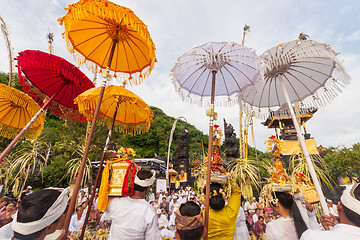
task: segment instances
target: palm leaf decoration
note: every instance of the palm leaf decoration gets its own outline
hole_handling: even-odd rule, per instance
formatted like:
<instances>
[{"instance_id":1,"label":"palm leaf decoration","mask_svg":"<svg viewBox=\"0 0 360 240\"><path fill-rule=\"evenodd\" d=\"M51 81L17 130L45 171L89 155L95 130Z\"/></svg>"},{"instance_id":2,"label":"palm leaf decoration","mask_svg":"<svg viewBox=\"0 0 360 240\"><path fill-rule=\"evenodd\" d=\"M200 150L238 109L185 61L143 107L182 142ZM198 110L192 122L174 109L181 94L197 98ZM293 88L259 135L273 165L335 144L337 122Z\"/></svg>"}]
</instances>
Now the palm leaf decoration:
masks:
<instances>
[{"instance_id":1,"label":"palm leaf decoration","mask_svg":"<svg viewBox=\"0 0 360 240\"><path fill-rule=\"evenodd\" d=\"M252 187L259 189L260 186L259 181L257 162L256 160L248 158L247 159L243 158L236 158L234 159L228 159L228 165L227 169L230 173L232 177L236 182L239 186L243 194L249 198L253 197L252 196Z\"/></svg>"},{"instance_id":2,"label":"palm leaf decoration","mask_svg":"<svg viewBox=\"0 0 360 240\"><path fill-rule=\"evenodd\" d=\"M332 191L334 191L333 185L335 184L331 178L329 177L329 173L327 165L324 159L318 154L311 154L310 157L313 163L315 171L322 183ZM302 173L309 179L311 179L307 163L301 150L299 153L295 154L292 155L290 159L289 170L293 172L291 173L297 172Z\"/></svg>"},{"instance_id":3,"label":"palm leaf decoration","mask_svg":"<svg viewBox=\"0 0 360 240\"><path fill-rule=\"evenodd\" d=\"M17 143L13 152L6 157L6 161L8 165L8 167L5 172L5 188L7 192L9 188L12 184L12 190L15 196L22 192L25 186L26 182L30 176L41 175L43 171L47 165L47 158L46 160L47 151L49 148L48 144L45 142L43 138L38 138L31 141L28 140Z\"/></svg>"},{"instance_id":4,"label":"palm leaf decoration","mask_svg":"<svg viewBox=\"0 0 360 240\"><path fill-rule=\"evenodd\" d=\"M85 145L79 145L74 142L69 143L74 146L73 147L74 151L71 155L71 159L66 163L67 171L63 178L69 178L69 183L74 182L81 164L82 157L84 153L85 149ZM91 162L89 158L87 158L83 176L81 183L83 186L83 184L88 182L91 178Z\"/></svg>"}]
</instances>

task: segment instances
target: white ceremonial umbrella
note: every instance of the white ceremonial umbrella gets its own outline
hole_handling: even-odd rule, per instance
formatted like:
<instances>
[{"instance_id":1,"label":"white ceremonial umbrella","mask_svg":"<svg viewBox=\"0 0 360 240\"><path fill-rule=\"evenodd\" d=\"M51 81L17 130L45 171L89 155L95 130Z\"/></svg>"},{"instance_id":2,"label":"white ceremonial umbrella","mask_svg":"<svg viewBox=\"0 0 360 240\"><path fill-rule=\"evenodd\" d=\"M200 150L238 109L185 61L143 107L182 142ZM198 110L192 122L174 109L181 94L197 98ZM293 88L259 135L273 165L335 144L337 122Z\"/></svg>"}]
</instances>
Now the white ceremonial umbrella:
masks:
<instances>
[{"instance_id":1,"label":"white ceremonial umbrella","mask_svg":"<svg viewBox=\"0 0 360 240\"><path fill-rule=\"evenodd\" d=\"M210 167L212 156L213 120L217 118L214 108L214 104L221 105L230 105L236 103L237 98L234 94L239 93L246 87L252 84L261 77L260 70L260 58L256 55L255 51L242 45L231 42L209 42L192 49L177 59L175 66L172 70L173 82L176 89L184 100L202 105L210 105L210 109L207 110L207 114L210 118L209 131L208 156L205 204L205 224L206 230L208 229L210 184Z\"/></svg>"},{"instance_id":2,"label":"white ceremonial umbrella","mask_svg":"<svg viewBox=\"0 0 360 240\"><path fill-rule=\"evenodd\" d=\"M264 72L264 79L257 81L255 85L244 90L240 96L245 103L247 103L248 110L254 113L258 116L263 113L262 109L270 110L283 105L287 104L306 160L309 167L309 171L313 180L315 188L319 196L321 205L325 214L328 214L328 210L322 190L307 149L305 143L304 137L301 132L291 103L300 102L300 107L317 107L321 106L335 98L349 82L350 78L342 65L336 56L337 54L328 44L318 43L311 40L297 40L281 44L266 51L261 55Z\"/></svg>"}]
</instances>

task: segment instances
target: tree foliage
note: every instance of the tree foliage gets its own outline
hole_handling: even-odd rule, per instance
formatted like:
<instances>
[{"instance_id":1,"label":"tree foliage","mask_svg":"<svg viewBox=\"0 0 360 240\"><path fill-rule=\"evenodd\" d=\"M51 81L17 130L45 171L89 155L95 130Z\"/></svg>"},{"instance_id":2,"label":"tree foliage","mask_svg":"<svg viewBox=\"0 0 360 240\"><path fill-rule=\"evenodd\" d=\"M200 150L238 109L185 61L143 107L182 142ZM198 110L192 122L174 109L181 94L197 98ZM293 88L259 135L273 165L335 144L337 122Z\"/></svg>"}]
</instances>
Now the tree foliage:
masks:
<instances>
[{"instance_id":1,"label":"tree foliage","mask_svg":"<svg viewBox=\"0 0 360 240\"><path fill-rule=\"evenodd\" d=\"M338 177L356 177L360 180L360 143L356 143L349 148L345 147L339 148L341 147L332 147L322 150L321 154L326 162L331 176L335 179Z\"/></svg>"}]
</instances>

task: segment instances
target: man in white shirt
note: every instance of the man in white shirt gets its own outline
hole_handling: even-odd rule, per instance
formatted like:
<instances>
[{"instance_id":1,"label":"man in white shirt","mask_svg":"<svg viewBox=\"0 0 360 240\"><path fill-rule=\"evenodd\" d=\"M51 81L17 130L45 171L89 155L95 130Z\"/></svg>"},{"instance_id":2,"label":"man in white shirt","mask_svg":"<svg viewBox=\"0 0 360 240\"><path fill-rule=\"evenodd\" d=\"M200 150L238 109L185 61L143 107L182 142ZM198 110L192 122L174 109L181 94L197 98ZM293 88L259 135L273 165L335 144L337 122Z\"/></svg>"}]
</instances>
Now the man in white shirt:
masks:
<instances>
[{"instance_id":1,"label":"man in white shirt","mask_svg":"<svg viewBox=\"0 0 360 240\"><path fill-rule=\"evenodd\" d=\"M253 216L253 223L255 224L257 222L260 215L260 209L256 208L255 210L255 214Z\"/></svg>"},{"instance_id":2,"label":"man in white shirt","mask_svg":"<svg viewBox=\"0 0 360 240\"><path fill-rule=\"evenodd\" d=\"M178 208L180 205L181 204L177 201L178 199L177 195L176 197L175 195L173 198L173 202L172 200L169 205L169 209L172 209L173 207L173 212L176 212Z\"/></svg>"},{"instance_id":3,"label":"man in white shirt","mask_svg":"<svg viewBox=\"0 0 360 240\"><path fill-rule=\"evenodd\" d=\"M336 240L340 239L349 240L360 240L360 184L358 183L351 186L348 186L345 191L344 191L338 204L338 211L340 219L340 223L338 223L334 215L332 214L329 216L323 214L323 227L329 231L325 231L315 230L309 229L302 234L301 240L319 240L317 239ZM329 226L334 226L333 229L329 230Z\"/></svg>"},{"instance_id":4,"label":"man in white shirt","mask_svg":"<svg viewBox=\"0 0 360 240\"><path fill-rule=\"evenodd\" d=\"M244 206L244 210L247 211L252 212L250 213L254 213L256 208L257 208L256 203L256 198L254 197L249 201L251 202L246 201Z\"/></svg>"},{"instance_id":5,"label":"man in white shirt","mask_svg":"<svg viewBox=\"0 0 360 240\"><path fill-rule=\"evenodd\" d=\"M100 227L104 229L105 228L107 228L111 226L111 219L107 217L106 212L104 212L101 217L100 220Z\"/></svg>"},{"instance_id":6,"label":"man in white shirt","mask_svg":"<svg viewBox=\"0 0 360 240\"><path fill-rule=\"evenodd\" d=\"M304 221L308 229L315 229L320 230L321 228L320 224L318 222L316 217L316 213L314 208L310 203L305 200L303 196L299 193L296 193L292 196L294 197L294 201L297 206Z\"/></svg>"},{"instance_id":7,"label":"man in white shirt","mask_svg":"<svg viewBox=\"0 0 360 240\"><path fill-rule=\"evenodd\" d=\"M158 218L159 228L160 230L167 227L168 225L168 220L165 214L162 213L164 212L160 209L157 209L156 211Z\"/></svg>"},{"instance_id":8,"label":"man in white shirt","mask_svg":"<svg viewBox=\"0 0 360 240\"><path fill-rule=\"evenodd\" d=\"M109 240L117 239L126 240L156 240L160 239L160 234L157 215L153 207L144 199L154 182L155 178L155 171L150 171L145 169L141 169L136 173L134 183L134 195L127 197L115 197L109 200L106 211L107 217L112 218L112 224L110 229Z\"/></svg>"},{"instance_id":9,"label":"man in white shirt","mask_svg":"<svg viewBox=\"0 0 360 240\"><path fill-rule=\"evenodd\" d=\"M248 211L250 208L250 203L247 199L247 196L244 196L245 203L244 204L244 211Z\"/></svg>"},{"instance_id":10,"label":"man in white shirt","mask_svg":"<svg viewBox=\"0 0 360 240\"><path fill-rule=\"evenodd\" d=\"M153 192L152 193L152 189L150 189L150 191L148 195L149 199L149 203L150 202L155 200L155 196Z\"/></svg>"},{"instance_id":11,"label":"man in white shirt","mask_svg":"<svg viewBox=\"0 0 360 240\"><path fill-rule=\"evenodd\" d=\"M85 216L83 208L80 205L76 210L76 214L72 215L69 225L69 232L75 232L79 230L83 225L84 224Z\"/></svg>"},{"instance_id":12,"label":"man in white shirt","mask_svg":"<svg viewBox=\"0 0 360 240\"><path fill-rule=\"evenodd\" d=\"M160 191L159 198L158 199L158 203L161 204L162 203L162 199L165 195L166 194L162 192L164 191Z\"/></svg>"},{"instance_id":13,"label":"man in white shirt","mask_svg":"<svg viewBox=\"0 0 360 240\"><path fill-rule=\"evenodd\" d=\"M171 234L169 230L167 229L168 225L168 221L167 217L162 209L157 209L156 211L158 218L160 234L162 238L166 238Z\"/></svg>"},{"instance_id":14,"label":"man in white shirt","mask_svg":"<svg viewBox=\"0 0 360 240\"><path fill-rule=\"evenodd\" d=\"M185 191L184 194L179 197L179 204L181 205L183 203L187 202L187 197L186 199Z\"/></svg>"},{"instance_id":15,"label":"man in white shirt","mask_svg":"<svg viewBox=\"0 0 360 240\"><path fill-rule=\"evenodd\" d=\"M250 211L251 209L254 213L257 207L257 202L255 197L253 197L251 204Z\"/></svg>"}]
</instances>

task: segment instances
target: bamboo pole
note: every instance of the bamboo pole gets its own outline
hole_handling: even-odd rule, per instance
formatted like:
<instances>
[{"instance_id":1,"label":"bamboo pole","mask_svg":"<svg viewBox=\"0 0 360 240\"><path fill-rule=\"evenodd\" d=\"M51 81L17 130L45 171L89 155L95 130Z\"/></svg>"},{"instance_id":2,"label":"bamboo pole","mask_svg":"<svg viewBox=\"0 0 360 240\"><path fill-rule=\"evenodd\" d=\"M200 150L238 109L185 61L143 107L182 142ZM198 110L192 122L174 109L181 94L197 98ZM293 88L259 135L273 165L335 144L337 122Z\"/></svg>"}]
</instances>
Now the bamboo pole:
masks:
<instances>
[{"instance_id":1,"label":"bamboo pole","mask_svg":"<svg viewBox=\"0 0 360 240\"><path fill-rule=\"evenodd\" d=\"M209 211L210 191L211 167L212 153L213 141L212 143L213 135L213 125L214 115L215 114L211 114L210 118L209 129L208 153L207 167L206 184L205 205L205 229L206 233L203 239L206 240L208 239L208 235L209 215ZM211 108L212 112L213 113L215 96L215 83L216 75L217 71L213 70L212 73L212 78L211 99Z\"/></svg>"},{"instance_id":2,"label":"bamboo pole","mask_svg":"<svg viewBox=\"0 0 360 240\"><path fill-rule=\"evenodd\" d=\"M93 203L94 197L96 192L96 188L100 177L106 153L108 144L109 144L114 126L115 121L118 110L119 104L120 104L119 100L118 100L114 114L110 128L108 134L105 145L100 162L100 164L93 188L92 194L91 195L88 206L88 210L86 214L83 226L81 231L80 240L84 239L84 235L86 227L90 213L91 207Z\"/></svg>"},{"instance_id":3,"label":"bamboo pole","mask_svg":"<svg viewBox=\"0 0 360 240\"><path fill-rule=\"evenodd\" d=\"M279 74L278 77L287 103L289 108L293 123L295 127L300 144L301 147L304 154L304 156L308 165L309 171L315 187L315 189L317 193L320 200L320 203L324 213L329 216L329 210L326 203L324 195L322 191L321 186L314 168L313 164L306 146L304 136L302 135L300 127L291 104L290 98L287 91L281 74Z\"/></svg>"},{"instance_id":4,"label":"bamboo pole","mask_svg":"<svg viewBox=\"0 0 360 240\"><path fill-rule=\"evenodd\" d=\"M107 78L109 74L111 64L115 50L115 48L119 40L113 39L112 45L106 71L107 71L107 75L103 82L103 83L100 90L99 96L95 110L89 134L86 144L83 157L81 163L76 180L73 192L73 194L70 199L69 207L64 222L63 228L65 232L64 236L67 236L70 222L72 214L72 209L74 209L78 193L81 183L86 162L90 148L92 139L94 133L95 127L101 104L107 82Z\"/></svg>"}]
</instances>

